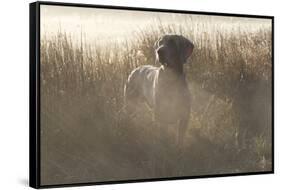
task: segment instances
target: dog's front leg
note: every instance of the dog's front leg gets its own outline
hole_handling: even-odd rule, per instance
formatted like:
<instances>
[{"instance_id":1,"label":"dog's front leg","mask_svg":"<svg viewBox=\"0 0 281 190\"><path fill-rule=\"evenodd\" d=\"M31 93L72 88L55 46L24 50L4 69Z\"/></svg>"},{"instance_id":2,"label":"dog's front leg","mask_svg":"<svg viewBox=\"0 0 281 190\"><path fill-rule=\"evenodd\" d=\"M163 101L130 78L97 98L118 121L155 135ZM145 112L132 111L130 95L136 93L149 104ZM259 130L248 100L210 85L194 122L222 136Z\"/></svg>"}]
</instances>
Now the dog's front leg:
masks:
<instances>
[{"instance_id":1,"label":"dog's front leg","mask_svg":"<svg viewBox=\"0 0 281 190\"><path fill-rule=\"evenodd\" d=\"M187 127L188 123L188 119L184 118L186 119L181 119L179 122L177 133L177 137L176 141L177 149L176 149L178 168L177 167L178 175L183 175L183 173L185 170L186 169L185 166L184 161L185 163L185 149L184 142Z\"/></svg>"},{"instance_id":2,"label":"dog's front leg","mask_svg":"<svg viewBox=\"0 0 281 190\"><path fill-rule=\"evenodd\" d=\"M177 144L179 148L182 148L183 147L184 139L188 123L188 119L181 119L179 122L177 133Z\"/></svg>"},{"instance_id":3,"label":"dog's front leg","mask_svg":"<svg viewBox=\"0 0 281 190\"><path fill-rule=\"evenodd\" d=\"M153 111L153 124L154 140L153 138L154 146L153 144L154 152L154 161L155 175L157 176L166 174L165 173L165 167L166 163L165 160L165 156L164 151L165 153L165 148L163 144L163 123L161 117L161 110L160 102L156 100L155 103Z\"/></svg>"},{"instance_id":4,"label":"dog's front leg","mask_svg":"<svg viewBox=\"0 0 281 190\"><path fill-rule=\"evenodd\" d=\"M184 145L184 140L189 123L191 111L191 103L190 105L191 99L189 95L188 90L182 94L185 94L181 100L180 102L182 102L181 106L179 110L179 121L177 133L177 144L180 149L183 149Z\"/></svg>"}]
</instances>

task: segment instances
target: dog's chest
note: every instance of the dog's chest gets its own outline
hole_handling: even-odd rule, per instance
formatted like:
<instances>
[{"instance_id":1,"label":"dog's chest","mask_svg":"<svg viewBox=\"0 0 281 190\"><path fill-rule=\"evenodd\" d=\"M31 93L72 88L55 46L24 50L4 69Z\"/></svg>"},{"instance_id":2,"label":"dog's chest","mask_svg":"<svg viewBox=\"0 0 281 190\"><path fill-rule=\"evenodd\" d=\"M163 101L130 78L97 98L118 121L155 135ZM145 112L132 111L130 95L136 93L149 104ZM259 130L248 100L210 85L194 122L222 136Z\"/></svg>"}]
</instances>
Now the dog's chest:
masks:
<instances>
[{"instance_id":1,"label":"dog's chest","mask_svg":"<svg viewBox=\"0 0 281 190\"><path fill-rule=\"evenodd\" d=\"M188 88L184 78L175 78L167 76L163 76L159 77L158 83L155 96L156 102L157 112L159 112L159 115L164 118L168 120L174 120L179 117L180 117L187 112L190 106L190 100Z\"/></svg>"},{"instance_id":2,"label":"dog's chest","mask_svg":"<svg viewBox=\"0 0 281 190\"><path fill-rule=\"evenodd\" d=\"M188 90L186 85L183 84L185 83L175 82L159 80L159 83L156 90L156 100L158 100L158 104L161 106L169 107L171 108L178 107L184 104L187 100L187 95Z\"/></svg>"}]
</instances>

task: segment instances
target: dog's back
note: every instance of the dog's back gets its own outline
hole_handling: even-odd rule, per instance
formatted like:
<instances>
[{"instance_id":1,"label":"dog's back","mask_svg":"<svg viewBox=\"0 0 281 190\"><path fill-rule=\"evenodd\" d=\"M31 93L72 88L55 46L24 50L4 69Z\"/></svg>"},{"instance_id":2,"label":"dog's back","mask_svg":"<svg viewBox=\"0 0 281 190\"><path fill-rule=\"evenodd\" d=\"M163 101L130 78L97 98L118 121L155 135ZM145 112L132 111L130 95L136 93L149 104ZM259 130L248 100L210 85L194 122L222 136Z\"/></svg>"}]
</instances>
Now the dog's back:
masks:
<instances>
[{"instance_id":1,"label":"dog's back","mask_svg":"<svg viewBox=\"0 0 281 190\"><path fill-rule=\"evenodd\" d=\"M139 67L132 71L130 75L129 76L124 89L124 94L125 100L126 102L131 101L135 101L133 102L140 101L145 101L151 108L155 106L155 89L157 85L158 81L159 71L163 68L161 67L157 67L149 65L145 65Z\"/></svg>"}]
</instances>

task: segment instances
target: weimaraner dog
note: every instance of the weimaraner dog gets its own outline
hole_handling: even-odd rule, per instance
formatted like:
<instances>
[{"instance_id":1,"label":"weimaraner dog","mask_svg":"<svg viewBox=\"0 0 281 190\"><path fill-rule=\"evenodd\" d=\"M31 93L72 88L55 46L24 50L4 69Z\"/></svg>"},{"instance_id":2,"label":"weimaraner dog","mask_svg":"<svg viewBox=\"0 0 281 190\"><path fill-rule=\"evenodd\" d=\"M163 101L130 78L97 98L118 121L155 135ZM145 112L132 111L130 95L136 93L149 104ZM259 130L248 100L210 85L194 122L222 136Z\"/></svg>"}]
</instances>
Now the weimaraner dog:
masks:
<instances>
[{"instance_id":1,"label":"weimaraner dog","mask_svg":"<svg viewBox=\"0 0 281 190\"><path fill-rule=\"evenodd\" d=\"M155 44L156 61L160 62L162 66L158 67L147 65L143 65L133 70L129 76L124 89L125 102L127 106L133 109L137 107L141 103L147 103L149 107L153 110L153 114L155 122L159 123L161 128L161 124L174 124L178 127L177 132L177 142L182 143L189 120L190 110L190 97L188 85L185 79L186 78L183 70L183 66L191 55L193 51L194 46L191 41L181 35L163 35Z\"/></svg>"}]
</instances>

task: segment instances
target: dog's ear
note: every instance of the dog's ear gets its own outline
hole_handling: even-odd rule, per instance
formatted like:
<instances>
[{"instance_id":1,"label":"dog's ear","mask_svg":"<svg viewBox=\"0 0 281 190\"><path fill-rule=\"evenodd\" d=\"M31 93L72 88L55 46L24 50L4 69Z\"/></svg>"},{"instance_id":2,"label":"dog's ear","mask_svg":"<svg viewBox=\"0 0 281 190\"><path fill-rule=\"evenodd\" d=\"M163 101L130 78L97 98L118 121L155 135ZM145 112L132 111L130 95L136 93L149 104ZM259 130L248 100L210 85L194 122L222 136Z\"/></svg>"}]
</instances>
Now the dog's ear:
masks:
<instances>
[{"instance_id":1,"label":"dog's ear","mask_svg":"<svg viewBox=\"0 0 281 190\"><path fill-rule=\"evenodd\" d=\"M186 48L185 52L186 50L186 56L187 58L190 57L193 51L194 47L193 43L187 39L186 40L185 42Z\"/></svg>"},{"instance_id":2,"label":"dog's ear","mask_svg":"<svg viewBox=\"0 0 281 190\"><path fill-rule=\"evenodd\" d=\"M167 63L167 59L166 52L167 54L166 50L167 48L164 44L164 37L160 37L155 43L154 46L156 57L157 60L163 65Z\"/></svg>"},{"instance_id":3,"label":"dog's ear","mask_svg":"<svg viewBox=\"0 0 281 190\"><path fill-rule=\"evenodd\" d=\"M162 65L167 64L167 54L166 50L167 52L167 47L163 45L160 46L155 50L156 54L156 58Z\"/></svg>"},{"instance_id":4,"label":"dog's ear","mask_svg":"<svg viewBox=\"0 0 281 190\"><path fill-rule=\"evenodd\" d=\"M159 47L159 45L160 47L163 41L163 37L161 37L157 40L156 40L153 47L154 47L154 50L157 50Z\"/></svg>"}]
</instances>

